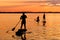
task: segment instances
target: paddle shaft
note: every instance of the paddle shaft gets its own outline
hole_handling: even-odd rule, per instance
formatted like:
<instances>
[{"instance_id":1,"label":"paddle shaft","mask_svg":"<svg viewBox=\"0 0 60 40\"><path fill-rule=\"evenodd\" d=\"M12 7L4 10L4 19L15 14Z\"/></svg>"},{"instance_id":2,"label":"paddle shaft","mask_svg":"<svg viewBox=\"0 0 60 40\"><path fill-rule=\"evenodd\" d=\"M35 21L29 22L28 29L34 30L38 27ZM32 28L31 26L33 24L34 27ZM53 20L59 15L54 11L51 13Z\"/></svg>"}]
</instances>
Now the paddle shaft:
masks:
<instances>
[{"instance_id":1,"label":"paddle shaft","mask_svg":"<svg viewBox=\"0 0 60 40\"><path fill-rule=\"evenodd\" d=\"M20 21L20 20L18 22L12 30L13 32L19 23Z\"/></svg>"}]
</instances>

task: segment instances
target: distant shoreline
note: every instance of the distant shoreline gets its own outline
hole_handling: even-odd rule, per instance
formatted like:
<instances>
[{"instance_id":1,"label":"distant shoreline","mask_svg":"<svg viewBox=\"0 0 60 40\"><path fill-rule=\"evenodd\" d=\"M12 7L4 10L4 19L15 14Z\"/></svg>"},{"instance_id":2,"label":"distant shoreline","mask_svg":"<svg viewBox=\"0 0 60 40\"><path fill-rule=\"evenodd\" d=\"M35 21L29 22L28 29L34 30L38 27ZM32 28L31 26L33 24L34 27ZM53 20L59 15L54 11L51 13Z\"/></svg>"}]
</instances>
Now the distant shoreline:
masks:
<instances>
[{"instance_id":1,"label":"distant shoreline","mask_svg":"<svg viewBox=\"0 0 60 40\"><path fill-rule=\"evenodd\" d=\"M12 14L10 13L15 14L18 13L16 14L27 13L60 13L60 12L0 12L0 14L3 14L7 13L10 14L8 13Z\"/></svg>"}]
</instances>

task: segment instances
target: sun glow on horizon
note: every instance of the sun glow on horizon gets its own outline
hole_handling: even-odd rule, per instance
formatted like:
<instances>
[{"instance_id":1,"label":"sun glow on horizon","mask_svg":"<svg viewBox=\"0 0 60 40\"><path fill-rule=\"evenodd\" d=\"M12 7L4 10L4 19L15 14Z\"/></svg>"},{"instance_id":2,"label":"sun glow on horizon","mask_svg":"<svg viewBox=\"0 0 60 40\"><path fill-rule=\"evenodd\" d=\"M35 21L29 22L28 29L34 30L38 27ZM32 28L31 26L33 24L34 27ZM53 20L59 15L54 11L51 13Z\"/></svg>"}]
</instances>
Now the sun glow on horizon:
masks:
<instances>
[{"instance_id":1,"label":"sun glow on horizon","mask_svg":"<svg viewBox=\"0 0 60 40\"><path fill-rule=\"evenodd\" d=\"M56 1L58 2L54 1L50 0L52 1L46 0L0 0L0 11L26 11L26 10L29 11L59 11L60 9L60 5L58 1ZM56 3L57 3L57 4L56 5ZM2 9L3 10L1 10L1 9ZM52 10L53 9L55 10Z\"/></svg>"},{"instance_id":2,"label":"sun glow on horizon","mask_svg":"<svg viewBox=\"0 0 60 40\"><path fill-rule=\"evenodd\" d=\"M55 1L55 0L0 0L0 6L12 6L12 5L32 5L32 4L34 5L34 4L37 4L37 5L51 5L51 4L56 5L57 4L58 5L59 4L59 1ZM57 3L58 2L58 3Z\"/></svg>"}]
</instances>

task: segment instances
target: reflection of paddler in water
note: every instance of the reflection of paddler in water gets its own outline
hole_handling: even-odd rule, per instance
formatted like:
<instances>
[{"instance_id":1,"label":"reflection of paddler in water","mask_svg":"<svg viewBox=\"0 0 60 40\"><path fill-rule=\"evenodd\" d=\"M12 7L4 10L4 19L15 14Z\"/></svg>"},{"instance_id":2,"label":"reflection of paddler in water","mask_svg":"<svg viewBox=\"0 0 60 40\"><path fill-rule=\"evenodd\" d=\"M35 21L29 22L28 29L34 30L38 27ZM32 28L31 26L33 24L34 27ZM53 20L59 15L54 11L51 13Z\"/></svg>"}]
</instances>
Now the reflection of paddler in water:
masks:
<instances>
[{"instance_id":1,"label":"reflection of paddler in water","mask_svg":"<svg viewBox=\"0 0 60 40\"><path fill-rule=\"evenodd\" d=\"M45 12L43 15L43 26L45 26L46 22Z\"/></svg>"},{"instance_id":2,"label":"reflection of paddler in water","mask_svg":"<svg viewBox=\"0 0 60 40\"><path fill-rule=\"evenodd\" d=\"M26 29L26 19L27 17L24 12L23 15L19 18L22 20L21 23L21 28L20 28L21 30L23 25L24 25L24 29Z\"/></svg>"},{"instance_id":3,"label":"reflection of paddler in water","mask_svg":"<svg viewBox=\"0 0 60 40\"><path fill-rule=\"evenodd\" d=\"M38 24L40 20L39 21L39 16L37 16L36 21Z\"/></svg>"},{"instance_id":4,"label":"reflection of paddler in water","mask_svg":"<svg viewBox=\"0 0 60 40\"><path fill-rule=\"evenodd\" d=\"M22 35L21 34L21 39L24 40L26 40L26 33Z\"/></svg>"}]
</instances>

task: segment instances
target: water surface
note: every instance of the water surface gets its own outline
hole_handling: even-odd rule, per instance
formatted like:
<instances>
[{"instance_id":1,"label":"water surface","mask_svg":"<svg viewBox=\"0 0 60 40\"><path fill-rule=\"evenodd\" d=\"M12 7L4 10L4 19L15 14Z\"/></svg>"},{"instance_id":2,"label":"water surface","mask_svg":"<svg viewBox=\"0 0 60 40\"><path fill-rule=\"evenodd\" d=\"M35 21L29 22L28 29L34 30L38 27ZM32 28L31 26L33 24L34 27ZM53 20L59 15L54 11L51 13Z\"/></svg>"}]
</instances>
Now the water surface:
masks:
<instances>
[{"instance_id":1,"label":"water surface","mask_svg":"<svg viewBox=\"0 0 60 40\"><path fill-rule=\"evenodd\" d=\"M26 14L27 16L27 21L26 19L27 23L27 29L28 31L26 32L32 32L30 33L26 33L25 37L26 35L26 40L60 40L60 14L55 13L57 14L55 14L51 13L53 14L48 13L47 15L46 13L46 24L47 25L43 26L43 21L42 23L43 19L43 13L39 14L40 13L36 14ZM14 28L14 27L20 19L20 16L23 14L0 14L0 40L21 40L21 37L16 36L15 33L15 32L20 28L21 24L20 25L21 21L13 32L11 29L13 28ZM35 20L38 15L40 18L40 20L39 25ZM6 32L9 30L9 32L7 34ZM14 37L11 36L14 35Z\"/></svg>"}]
</instances>

